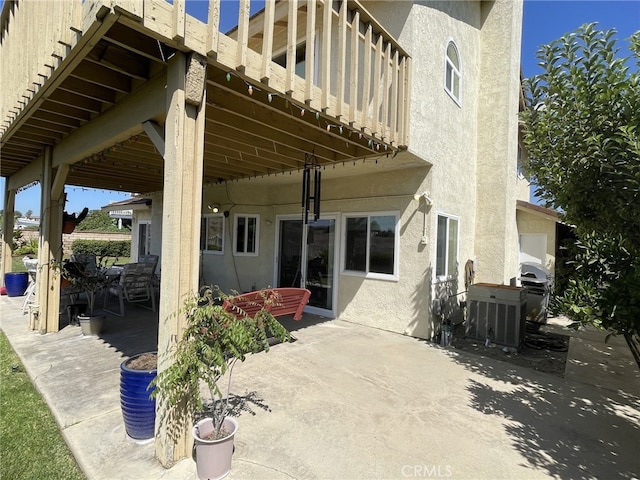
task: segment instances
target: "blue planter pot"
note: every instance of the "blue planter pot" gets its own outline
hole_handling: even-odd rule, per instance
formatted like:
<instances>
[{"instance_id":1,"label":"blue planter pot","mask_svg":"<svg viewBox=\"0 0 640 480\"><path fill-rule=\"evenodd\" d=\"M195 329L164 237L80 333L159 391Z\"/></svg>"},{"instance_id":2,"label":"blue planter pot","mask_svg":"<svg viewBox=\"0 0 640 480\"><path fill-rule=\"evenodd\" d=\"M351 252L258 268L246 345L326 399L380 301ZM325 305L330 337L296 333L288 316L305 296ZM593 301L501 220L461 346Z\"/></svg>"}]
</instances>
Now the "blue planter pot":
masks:
<instances>
[{"instance_id":1,"label":"blue planter pot","mask_svg":"<svg viewBox=\"0 0 640 480\"><path fill-rule=\"evenodd\" d=\"M7 272L4 277L6 290L9 297L22 296L25 292L28 286L29 281L28 272Z\"/></svg>"},{"instance_id":2,"label":"blue planter pot","mask_svg":"<svg viewBox=\"0 0 640 480\"><path fill-rule=\"evenodd\" d=\"M155 426L155 414L156 402L150 396L154 389L148 385L157 376L157 368L142 370L132 368L131 364L141 357L147 354L139 354L121 363L120 368L121 372L120 393L121 405L125 427L128 436L137 440L144 440L153 438ZM148 352L155 354L157 352Z\"/></svg>"}]
</instances>

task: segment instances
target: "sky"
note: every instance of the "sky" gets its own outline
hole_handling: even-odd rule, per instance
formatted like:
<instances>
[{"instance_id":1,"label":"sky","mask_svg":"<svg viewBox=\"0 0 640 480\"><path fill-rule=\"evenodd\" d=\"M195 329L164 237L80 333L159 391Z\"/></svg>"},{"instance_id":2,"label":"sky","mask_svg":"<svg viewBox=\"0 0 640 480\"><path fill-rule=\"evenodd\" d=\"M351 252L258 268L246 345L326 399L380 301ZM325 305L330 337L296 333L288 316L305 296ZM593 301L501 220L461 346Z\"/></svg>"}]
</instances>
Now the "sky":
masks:
<instances>
[{"instance_id":1,"label":"sky","mask_svg":"<svg viewBox=\"0 0 640 480\"><path fill-rule=\"evenodd\" d=\"M567 33L575 30L584 23L598 22L598 29L603 30L616 29L618 33L616 37L621 56L630 57L627 39L634 32L640 29L640 0L524 0L521 65L524 77L529 77L542 72L535 57L535 53L540 45L547 44ZM67 194L67 204L65 210L70 213L81 211L85 206L92 210L97 209L114 201L120 201L130 197L128 193L89 189L67 186L65 190ZM40 208L40 186L36 185L18 193L16 197L16 209L24 214L31 209L33 216L38 216ZM237 22L237 12L233 21L234 2L223 2L221 13L223 20L221 28L225 32ZM204 1L187 0L187 11L194 15L207 9ZM253 0L251 13L262 6L263 2ZM4 192L5 179L0 176L0 192ZM0 209L4 208L4 196L0 194Z\"/></svg>"}]
</instances>

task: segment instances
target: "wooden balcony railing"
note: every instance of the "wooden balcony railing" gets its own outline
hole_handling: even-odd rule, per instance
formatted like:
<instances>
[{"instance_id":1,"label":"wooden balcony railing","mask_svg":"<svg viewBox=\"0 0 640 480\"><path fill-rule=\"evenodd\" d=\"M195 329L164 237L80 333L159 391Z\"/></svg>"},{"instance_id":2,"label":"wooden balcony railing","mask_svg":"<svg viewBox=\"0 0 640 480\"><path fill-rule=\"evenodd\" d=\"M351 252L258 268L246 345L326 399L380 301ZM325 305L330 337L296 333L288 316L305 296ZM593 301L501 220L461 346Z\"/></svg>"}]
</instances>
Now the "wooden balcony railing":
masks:
<instances>
[{"instance_id":1,"label":"wooden balcony railing","mask_svg":"<svg viewBox=\"0 0 640 480\"><path fill-rule=\"evenodd\" d=\"M38 2L22 0L3 10L0 50L3 66L1 77L3 93L0 131L5 130L44 83L54 77L57 66L95 24L94 20L112 11L131 24L135 24L183 50L191 50L210 57L210 63L237 73L248 81L263 85L271 91L287 95L291 100L334 118L338 122L393 146L407 145L411 59L394 38L355 0L266 0L261 11L250 16L251 0L238 0L238 26L225 33L221 31L221 0L198 1L200 9L207 8L204 21L187 14L187 0L88 0L67 0L63 2Z\"/></svg>"}]
</instances>

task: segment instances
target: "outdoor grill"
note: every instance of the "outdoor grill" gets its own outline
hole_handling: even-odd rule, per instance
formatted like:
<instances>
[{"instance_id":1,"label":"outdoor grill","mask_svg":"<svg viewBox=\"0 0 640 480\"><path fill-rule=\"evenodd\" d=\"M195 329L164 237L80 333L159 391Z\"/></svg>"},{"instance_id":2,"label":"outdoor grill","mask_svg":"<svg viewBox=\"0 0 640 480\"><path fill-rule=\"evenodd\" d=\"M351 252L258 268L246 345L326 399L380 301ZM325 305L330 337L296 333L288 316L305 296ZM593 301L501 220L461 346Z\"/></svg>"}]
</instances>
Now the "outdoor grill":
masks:
<instances>
[{"instance_id":1,"label":"outdoor grill","mask_svg":"<svg viewBox=\"0 0 640 480\"><path fill-rule=\"evenodd\" d=\"M527 309L526 320L540 325L546 324L547 314L551 285L551 278L547 271L539 265L524 263L521 266L521 275L519 278L521 285L526 288Z\"/></svg>"}]
</instances>

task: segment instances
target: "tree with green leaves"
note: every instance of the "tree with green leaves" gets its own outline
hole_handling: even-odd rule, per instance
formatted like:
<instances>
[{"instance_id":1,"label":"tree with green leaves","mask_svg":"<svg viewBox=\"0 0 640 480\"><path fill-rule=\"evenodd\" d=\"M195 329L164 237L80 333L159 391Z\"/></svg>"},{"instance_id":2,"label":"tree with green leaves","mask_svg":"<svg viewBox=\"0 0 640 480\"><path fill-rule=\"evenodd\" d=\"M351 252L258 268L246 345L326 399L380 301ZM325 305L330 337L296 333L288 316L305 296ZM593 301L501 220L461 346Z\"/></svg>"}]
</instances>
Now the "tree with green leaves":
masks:
<instances>
[{"instance_id":1,"label":"tree with green leaves","mask_svg":"<svg viewBox=\"0 0 640 480\"><path fill-rule=\"evenodd\" d=\"M92 230L93 231L118 232L117 220L110 217L108 213L100 210L91 210L83 220L77 225L77 230L82 231Z\"/></svg>"},{"instance_id":2,"label":"tree with green leaves","mask_svg":"<svg viewBox=\"0 0 640 480\"><path fill-rule=\"evenodd\" d=\"M555 292L552 307L575 321L574 325L594 325L616 334L637 334L640 330L640 77L637 70L640 65L640 30L629 39L634 58L623 58L616 47L615 30L601 31L593 24L587 24L538 50L536 55L544 72L524 81L529 106L522 114L524 141L528 155L528 170L532 180L537 186L536 193L547 205L560 211L565 222L575 227L578 239L572 264L572 275L562 292ZM634 60L634 70L627 64Z\"/></svg>"}]
</instances>

